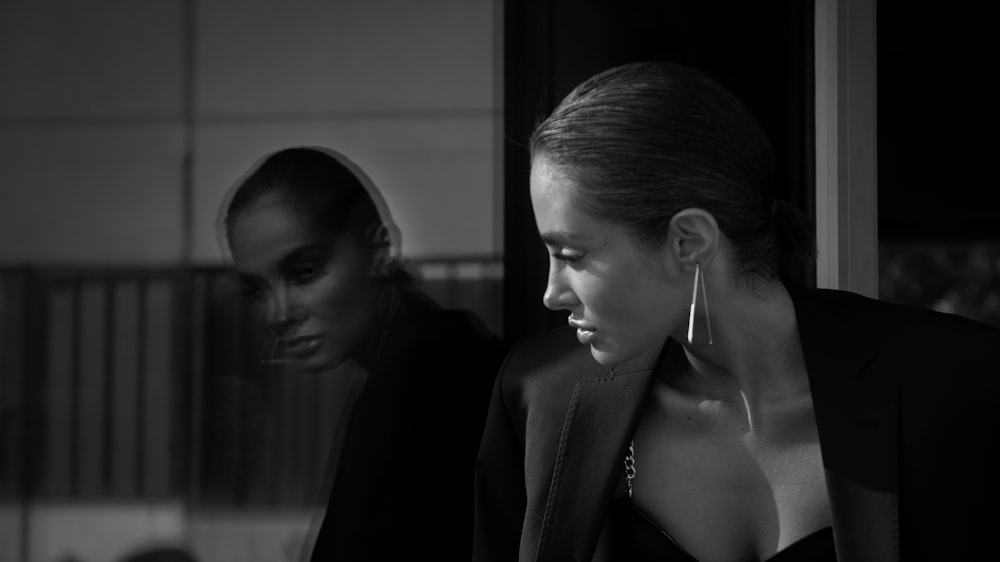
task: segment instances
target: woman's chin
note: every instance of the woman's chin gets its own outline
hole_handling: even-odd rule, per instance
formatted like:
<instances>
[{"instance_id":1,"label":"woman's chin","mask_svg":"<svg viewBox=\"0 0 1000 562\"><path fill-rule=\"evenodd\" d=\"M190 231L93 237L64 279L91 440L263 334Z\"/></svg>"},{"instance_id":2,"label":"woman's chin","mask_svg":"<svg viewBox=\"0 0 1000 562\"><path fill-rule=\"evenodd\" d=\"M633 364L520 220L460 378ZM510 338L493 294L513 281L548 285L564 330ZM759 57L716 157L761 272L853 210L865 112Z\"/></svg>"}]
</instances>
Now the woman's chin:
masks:
<instances>
[{"instance_id":1,"label":"woman's chin","mask_svg":"<svg viewBox=\"0 0 1000 562\"><path fill-rule=\"evenodd\" d=\"M590 348L591 354L594 360L603 367L608 368L612 368L616 366L621 362L621 358L616 354L600 348L591 343Z\"/></svg>"},{"instance_id":2,"label":"woman's chin","mask_svg":"<svg viewBox=\"0 0 1000 562\"><path fill-rule=\"evenodd\" d=\"M614 369L618 372L630 372L652 368L654 366L659 355L660 348L651 348L638 353L625 353L620 350L603 349L592 344L590 347L591 354L595 361L605 368L610 369Z\"/></svg>"},{"instance_id":3,"label":"woman's chin","mask_svg":"<svg viewBox=\"0 0 1000 562\"><path fill-rule=\"evenodd\" d=\"M316 373L332 371L344 363L349 358L347 354L334 352L318 351L317 353L300 359L297 362L300 368L305 372Z\"/></svg>"},{"instance_id":4,"label":"woman's chin","mask_svg":"<svg viewBox=\"0 0 1000 562\"><path fill-rule=\"evenodd\" d=\"M610 342L607 336L610 334L601 333L599 337L595 337L590 340L589 345L590 351L593 359L603 367L609 369L617 367L624 361L627 360L619 346L618 347L612 339Z\"/></svg>"}]
</instances>

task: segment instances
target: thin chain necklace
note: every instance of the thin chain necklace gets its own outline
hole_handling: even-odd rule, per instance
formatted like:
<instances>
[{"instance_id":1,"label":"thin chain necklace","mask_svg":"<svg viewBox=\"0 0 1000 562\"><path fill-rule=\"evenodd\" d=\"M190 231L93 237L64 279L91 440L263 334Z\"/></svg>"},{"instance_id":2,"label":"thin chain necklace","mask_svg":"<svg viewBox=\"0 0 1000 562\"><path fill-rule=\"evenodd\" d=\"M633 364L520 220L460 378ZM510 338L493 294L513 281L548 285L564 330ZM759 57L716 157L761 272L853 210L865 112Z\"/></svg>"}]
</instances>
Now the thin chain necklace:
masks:
<instances>
[{"instance_id":1,"label":"thin chain necklace","mask_svg":"<svg viewBox=\"0 0 1000 562\"><path fill-rule=\"evenodd\" d=\"M631 440L624 460L625 470L625 480L627 497L631 499L633 495L633 486L632 482L636 475L634 455L634 439ZM616 375L614 367L608 368L609 373L612 378Z\"/></svg>"},{"instance_id":2,"label":"thin chain necklace","mask_svg":"<svg viewBox=\"0 0 1000 562\"><path fill-rule=\"evenodd\" d=\"M634 453L634 440L632 440L629 445L627 453L624 459L625 471L625 479L627 496L630 500L633 495L633 481L636 475Z\"/></svg>"}]
</instances>

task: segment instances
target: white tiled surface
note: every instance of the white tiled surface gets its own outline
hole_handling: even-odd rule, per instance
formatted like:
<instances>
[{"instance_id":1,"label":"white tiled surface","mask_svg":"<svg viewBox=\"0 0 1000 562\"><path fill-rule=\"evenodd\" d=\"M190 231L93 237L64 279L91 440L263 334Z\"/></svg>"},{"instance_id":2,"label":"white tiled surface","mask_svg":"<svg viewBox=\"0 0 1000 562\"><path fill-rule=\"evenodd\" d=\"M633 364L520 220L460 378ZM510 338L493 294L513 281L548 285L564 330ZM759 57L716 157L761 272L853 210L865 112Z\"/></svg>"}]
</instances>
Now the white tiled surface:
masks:
<instances>
[{"instance_id":1,"label":"white tiled surface","mask_svg":"<svg viewBox=\"0 0 1000 562\"><path fill-rule=\"evenodd\" d=\"M194 1L193 27L185 31L182 0L97 0L83 4L69 0L0 3L0 242L0 264L21 262L124 263L174 261L183 254L184 223L181 205L185 143L183 117L185 33L193 33L194 114L192 252L196 260L216 260L220 256L213 226L222 191L262 153L291 144L318 143L344 150L367 169L383 190L404 235L404 250L415 256L496 253L500 244L496 204L497 168L495 144L500 136L494 0L339 0L335 2L251 0Z\"/></svg>"},{"instance_id":2,"label":"white tiled surface","mask_svg":"<svg viewBox=\"0 0 1000 562\"><path fill-rule=\"evenodd\" d=\"M206 114L226 113L395 111L434 108L444 110L493 108L493 0L339 0L335 2L255 0L219 0L198 3L198 108Z\"/></svg>"},{"instance_id":3,"label":"white tiled surface","mask_svg":"<svg viewBox=\"0 0 1000 562\"><path fill-rule=\"evenodd\" d=\"M182 70L181 2L177 0L98 0L83 2L68 0L0 1L0 103L0 119L19 118L101 118L120 119L140 116L146 119L176 118L181 106L180 89Z\"/></svg>"},{"instance_id":4,"label":"white tiled surface","mask_svg":"<svg viewBox=\"0 0 1000 562\"><path fill-rule=\"evenodd\" d=\"M96 263L115 262L141 263L178 259L181 246L180 197L182 134L180 126L159 125L146 127L117 127L49 126L0 128L0 264L31 260Z\"/></svg>"}]
</instances>

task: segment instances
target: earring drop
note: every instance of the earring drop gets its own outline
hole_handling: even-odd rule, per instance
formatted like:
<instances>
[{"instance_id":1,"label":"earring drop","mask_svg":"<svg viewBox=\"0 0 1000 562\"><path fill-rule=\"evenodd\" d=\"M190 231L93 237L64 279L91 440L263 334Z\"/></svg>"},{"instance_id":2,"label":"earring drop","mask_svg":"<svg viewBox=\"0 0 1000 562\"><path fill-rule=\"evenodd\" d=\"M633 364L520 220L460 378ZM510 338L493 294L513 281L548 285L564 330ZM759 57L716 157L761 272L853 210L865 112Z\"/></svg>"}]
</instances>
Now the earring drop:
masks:
<instances>
[{"instance_id":1,"label":"earring drop","mask_svg":"<svg viewBox=\"0 0 1000 562\"><path fill-rule=\"evenodd\" d=\"M687 337L690 344L695 345L712 345L713 341L704 278L700 268L700 263L696 263L694 276L692 300L690 306L689 321Z\"/></svg>"},{"instance_id":2,"label":"earring drop","mask_svg":"<svg viewBox=\"0 0 1000 562\"><path fill-rule=\"evenodd\" d=\"M292 362L292 358L286 353L285 347L278 336L270 332L265 339L261 354L259 358L260 363L267 364L286 364Z\"/></svg>"}]
</instances>

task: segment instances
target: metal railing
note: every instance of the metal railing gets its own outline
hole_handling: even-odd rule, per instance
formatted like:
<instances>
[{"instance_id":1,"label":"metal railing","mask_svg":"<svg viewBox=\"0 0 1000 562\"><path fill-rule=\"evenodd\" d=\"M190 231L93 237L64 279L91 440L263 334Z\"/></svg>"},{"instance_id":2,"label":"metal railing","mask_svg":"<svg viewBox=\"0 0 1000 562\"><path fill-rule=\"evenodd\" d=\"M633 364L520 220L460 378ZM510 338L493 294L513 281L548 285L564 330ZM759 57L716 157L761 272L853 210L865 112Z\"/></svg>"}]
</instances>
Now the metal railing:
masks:
<instances>
[{"instance_id":1,"label":"metal railing","mask_svg":"<svg viewBox=\"0 0 1000 562\"><path fill-rule=\"evenodd\" d=\"M264 330L252 308L239 299L225 269L218 266L191 267L99 268L0 268L0 496L19 501L185 498L198 505L309 505L315 502L341 403L336 398L338 380L320 376L282 376L281 368L258 362ZM466 308L479 316L487 327L500 334L502 272L497 258L462 257L413 262L424 279L422 289L446 308Z\"/></svg>"}]
</instances>

